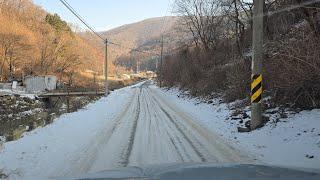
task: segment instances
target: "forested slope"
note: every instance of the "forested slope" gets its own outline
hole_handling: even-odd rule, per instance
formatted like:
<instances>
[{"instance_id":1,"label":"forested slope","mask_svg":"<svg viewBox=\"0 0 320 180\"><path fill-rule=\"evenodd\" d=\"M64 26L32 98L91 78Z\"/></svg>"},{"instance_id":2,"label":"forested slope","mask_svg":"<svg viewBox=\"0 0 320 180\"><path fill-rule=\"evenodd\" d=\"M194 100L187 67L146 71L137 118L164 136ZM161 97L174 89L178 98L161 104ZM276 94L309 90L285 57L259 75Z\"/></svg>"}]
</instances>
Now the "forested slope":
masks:
<instances>
[{"instance_id":1,"label":"forested slope","mask_svg":"<svg viewBox=\"0 0 320 180\"><path fill-rule=\"evenodd\" d=\"M228 102L245 99L246 105L249 105L251 73L252 43L253 1L232 0L234 1L213 0L205 1L192 0L188 1L178 0L175 5L175 11L182 19L181 23L193 33L193 45L186 47L181 47L181 50L165 57L163 70L161 75L162 79L167 86L179 86L189 91L192 95L208 97L220 95ZM308 0L266 0L264 6L264 33L263 80L264 96L267 108L279 106L309 109L320 107L320 36L320 2Z\"/></svg>"},{"instance_id":2,"label":"forested slope","mask_svg":"<svg viewBox=\"0 0 320 180\"><path fill-rule=\"evenodd\" d=\"M0 0L0 81L20 80L23 76L30 75L37 75L52 74L58 76L61 81L71 82L78 85L85 85L85 78L79 73L91 70L102 73L103 57L103 51L86 42L87 41L73 31L71 27L56 14L49 14L41 8L33 4L32 0Z\"/></svg>"}]
</instances>

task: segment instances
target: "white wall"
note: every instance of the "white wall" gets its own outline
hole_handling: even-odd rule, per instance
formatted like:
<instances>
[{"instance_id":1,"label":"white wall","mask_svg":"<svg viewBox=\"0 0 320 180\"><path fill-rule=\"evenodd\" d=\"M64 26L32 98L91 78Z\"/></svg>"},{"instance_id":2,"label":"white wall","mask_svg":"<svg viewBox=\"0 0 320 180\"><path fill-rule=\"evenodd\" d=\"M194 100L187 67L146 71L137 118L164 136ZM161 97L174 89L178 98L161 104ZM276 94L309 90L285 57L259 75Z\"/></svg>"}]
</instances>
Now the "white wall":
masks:
<instances>
[{"instance_id":1,"label":"white wall","mask_svg":"<svg viewBox=\"0 0 320 180\"><path fill-rule=\"evenodd\" d=\"M30 76L25 78L24 83L26 87L26 91L29 93L36 93L43 92L47 90L52 90L56 89L57 78L54 76Z\"/></svg>"}]
</instances>

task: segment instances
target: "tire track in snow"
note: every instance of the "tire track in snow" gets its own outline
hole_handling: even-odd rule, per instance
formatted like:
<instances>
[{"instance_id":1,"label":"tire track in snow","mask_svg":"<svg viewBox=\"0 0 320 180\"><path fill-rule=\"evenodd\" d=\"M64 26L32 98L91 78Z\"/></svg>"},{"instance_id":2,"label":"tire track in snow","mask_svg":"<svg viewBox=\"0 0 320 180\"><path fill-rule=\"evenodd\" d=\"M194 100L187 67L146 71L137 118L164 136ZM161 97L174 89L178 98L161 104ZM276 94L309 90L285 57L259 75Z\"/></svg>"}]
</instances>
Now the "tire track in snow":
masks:
<instances>
[{"instance_id":1,"label":"tire track in snow","mask_svg":"<svg viewBox=\"0 0 320 180\"><path fill-rule=\"evenodd\" d=\"M170 122L171 121L165 120L168 118L163 118L165 119L162 119L163 124L161 125L164 127L165 131L166 134L170 142L170 143L174 148L181 162L191 161L192 159L186 148L180 138L180 137L174 132L178 130L172 126ZM157 116L155 116L155 119L160 119L161 115L163 115L163 113L159 107L159 104L154 100L149 91L151 90L147 89L146 90L146 91L148 94L149 103L151 103L153 108L153 110Z\"/></svg>"},{"instance_id":2,"label":"tire track in snow","mask_svg":"<svg viewBox=\"0 0 320 180\"><path fill-rule=\"evenodd\" d=\"M123 153L122 155L123 159L122 159L123 161L119 163L123 164L123 166L127 167L129 163L129 159L131 155L135 138L137 127L138 122L140 114L140 105L141 107L140 97L142 92L142 88L141 89L140 87L140 92L137 99L137 105L134 107L136 107L135 112L134 120L132 128L130 133L128 146L127 147ZM142 86L144 85L140 86L142 87Z\"/></svg>"},{"instance_id":3,"label":"tire track in snow","mask_svg":"<svg viewBox=\"0 0 320 180\"><path fill-rule=\"evenodd\" d=\"M206 150L210 158L210 162L220 162L224 163L229 162L234 163L232 162L240 163L238 162L246 163L250 163L254 162L253 158L244 153L238 149L235 148L218 135L208 130L204 127L199 124L195 123L193 119L187 113L180 110L174 103L170 103L166 100L159 94L155 91L149 88L153 97L162 103L166 107L171 111L173 115L179 117L180 120L176 120L185 127L187 131L194 135L199 142L203 142L202 146L205 148L200 150Z\"/></svg>"},{"instance_id":4,"label":"tire track in snow","mask_svg":"<svg viewBox=\"0 0 320 180\"><path fill-rule=\"evenodd\" d=\"M187 141L187 142L202 162L207 162L207 160L206 158L194 144L195 143L193 141L198 141L197 140L195 137L189 137L185 131L186 130L183 130L173 117L166 111L160 103L154 96L149 93L149 97L154 103L154 107L158 107L162 115L163 114L164 114L172 125L168 125L168 128L172 130L171 131L177 130L182 136L183 139ZM174 136L174 134L170 136L170 139L173 144L173 145L181 157L182 157L181 152L178 148L176 143L174 143L173 139L176 139L178 143L182 145L183 144L180 138L181 136L178 136L176 133ZM190 161L192 161L195 160L191 158L185 147L186 146L182 146L183 154L187 156L189 160ZM196 143L200 144L202 143L198 142ZM184 161L184 158L181 159ZM173 124L173 128L172 126Z\"/></svg>"},{"instance_id":5,"label":"tire track in snow","mask_svg":"<svg viewBox=\"0 0 320 180\"><path fill-rule=\"evenodd\" d=\"M188 115L181 111L179 111L179 108L175 107L174 104L169 104L163 100L161 96L156 93L149 88L154 100L158 102L163 109L170 115L175 122L186 135L188 135L190 141L192 141L194 146L203 156L209 162L237 162L242 161L245 159L247 160L244 162L250 162L249 158L226 143L219 137L212 134L207 130L199 125L195 124L191 118Z\"/></svg>"},{"instance_id":6,"label":"tire track in snow","mask_svg":"<svg viewBox=\"0 0 320 180\"><path fill-rule=\"evenodd\" d=\"M187 141L198 156L201 160L202 162L206 162L207 161L203 154L199 151L190 139L182 129L175 121L169 113L158 103L159 106L163 113L167 114L166 115L178 131L182 134L183 138Z\"/></svg>"},{"instance_id":7,"label":"tire track in snow","mask_svg":"<svg viewBox=\"0 0 320 180\"><path fill-rule=\"evenodd\" d=\"M162 104L156 99L154 95L151 95L155 102L156 101L160 108L169 118L172 123L176 126L180 133L181 131L184 137L185 135L187 138L187 140L192 147L197 153L202 160L202 162L206 162L209 160L204 157L209 156L210 156L210 152L206 146L204 144L199 138L202 138L202 141L204 137L201 136L199 137L200 134L194 129L192 128L193 126L183 123L181 120L185 120L184 118L182 119L179 121L177 115L174 110L171 116L169 112L168 114L168 110L165 110ZM204 151L205 152L200 152L200 151ZM169 110L171 110L170 107Z\"/></svg>"},{"instance_id":8,"label":"tire track in snow","mask_svg":"<svg viewBox=\"0 0 320 180\"><path fill-rule=\"evenodd\" d=\"M97 161L91 169L93 171L103 170L107 168L112 168L130 166L141 166L151 164L182 162L238 162L243 159L238 153L222 141L216 136L212 135L204 128L199 127L196 123L193 123L193 119L189 117L187 113L179 110L175 105L167 102L155 91L150 88L148 82L142 85L133 89L134 92L131 98L132 100L117 118L113 121L115 124L112 128L108 127L110 132L105 134L111 134L108 138L107 143L101 145L103 149L97 159Z\"/></svg>"},{"instance_id":9,"label":"tire track in snow","mask_svg":"<svg viewBox=\"0 0 320 180\"><path fill-rule=\"evenodd\" d=\"M88 144L85 149L80 150L78 150L82 152L83 156L79 157L72 157L67 161L73 161L75 165L67 172L63 172L66 168L60 169L58 169L56 174L61 174L61 171L63 176L64 176L72 174L77 174L80 172L88 172L92 166L97 157L98 151L99 153L99 149L103 144L107 144L113 134L113 133L121 123L121 120L122 122L124 116L128 111L133 102L136 92L133 92L133 94L125 105L123 110L120 113L120 115L117 115L115 119L110 121L105 124L106 129L96 134L96 139L90 142L88 142Z\"/></svg>"}]
</instances>

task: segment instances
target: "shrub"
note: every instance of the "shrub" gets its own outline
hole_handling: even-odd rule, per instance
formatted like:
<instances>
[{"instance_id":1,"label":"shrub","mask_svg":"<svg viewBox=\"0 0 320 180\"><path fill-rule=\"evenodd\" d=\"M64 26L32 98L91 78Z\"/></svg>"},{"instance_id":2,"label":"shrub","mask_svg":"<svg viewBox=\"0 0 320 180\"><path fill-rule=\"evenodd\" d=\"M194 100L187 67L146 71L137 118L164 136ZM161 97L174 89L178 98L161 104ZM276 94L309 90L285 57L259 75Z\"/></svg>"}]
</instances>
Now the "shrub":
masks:
<instances>
[{"instance_id":1,"label":"shrub","mask_svg":"<svg viewBox=\"0 0 320 180\"><path fill-rule=\"evenodd\" d=\"M274 49L272 53L268 53L270 54L266 60L265 66L266 66L267 81L274 98L275 103L280 104L285 104L296 107L307 108L315 108L320 107L320 48L319 39L314 37L310 31L305 27L303 28L294 28L284 37L280 40L269 45Z\"/></svg>"},{"instance_id":2,"label":"shrub","mask_svg":"<svg viewBox=\"0 0 320 180\"><path fill-rule=\"evenodd\" d=\"M224 99L228 102L234 101L238 99L242 99L246 98L250 96L250 78L251 74L250 63L251 63L250 59L244 60L246 59L241 59L239 60L238 60L234 63L225 66L225 68L227 73L227 77L226 82L227 80L227 90L226 88Z\"/></svg>"}]
</instances>

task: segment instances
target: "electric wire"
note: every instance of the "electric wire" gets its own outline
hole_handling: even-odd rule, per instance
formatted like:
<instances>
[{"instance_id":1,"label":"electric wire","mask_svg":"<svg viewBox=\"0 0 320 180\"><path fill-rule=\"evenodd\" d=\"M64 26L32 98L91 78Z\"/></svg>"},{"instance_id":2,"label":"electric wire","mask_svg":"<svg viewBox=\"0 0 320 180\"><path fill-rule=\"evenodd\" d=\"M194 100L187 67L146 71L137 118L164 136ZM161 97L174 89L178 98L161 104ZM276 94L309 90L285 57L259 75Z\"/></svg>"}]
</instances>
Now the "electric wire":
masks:
<instances>
[{"instance_id":1,"label":"electric wire","mask_svg":"<svg viewBox=\"0 0 320 180\"><path fill-rule=\"evenodd\" d=\"M105 43L109 43L108 44L117 46L122 48L129 49L131 51L133 51L141 53L157 55L159 55L153 52L151 52L145 51L131 48L123 45L119 43L117 43L107 40L104 38L87 23L82 16L78 13L77 12L66 0L59 0L75 17L79 20L95 35L99 38Z\"/></svg>"}]
</instances>

